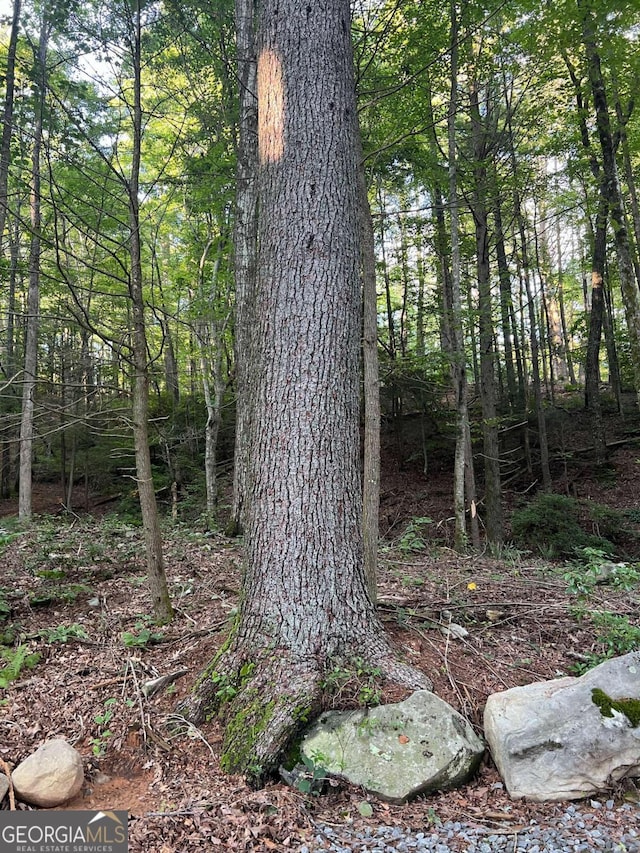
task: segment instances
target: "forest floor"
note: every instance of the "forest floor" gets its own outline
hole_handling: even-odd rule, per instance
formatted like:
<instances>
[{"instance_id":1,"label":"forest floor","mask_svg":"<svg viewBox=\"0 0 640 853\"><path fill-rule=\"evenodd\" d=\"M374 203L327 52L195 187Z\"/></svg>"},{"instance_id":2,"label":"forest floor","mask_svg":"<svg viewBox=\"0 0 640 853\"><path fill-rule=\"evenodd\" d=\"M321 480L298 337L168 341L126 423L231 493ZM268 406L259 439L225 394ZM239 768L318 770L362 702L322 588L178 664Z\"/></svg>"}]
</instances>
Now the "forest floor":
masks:
<instances>
[{"instance_id":1,"label":"forest floor","mask_svg":"<svg viewBox=\"0 0 640 853\"><path fill-rule=\"evenodd\" d=\"M499 832L515 832L533 819L545 824L565 806L511 801L488 757L474 780L458 790L423 798L403 807L371 800L372 817L360 815L365 792L342 784L321 796L309 796L276 781L254 791L241 778L222 775L218 760L222 729L215 719L196 730L174 714L176 705L220 646L237 606L242 554L237 542L180 522L165 525L165 559L177 618L161 629L150 622L140 529L112 515L70 517L60 514L56 485L37 488L37 509L43 514L29 531L20 533L11 516L16 505L0 504L0 626L40 656L31 670L25 666L3 692L0 710L0 758L13 767L49 737L66 737L85 759L85 787L67 808L128 810L131 852L167 853L204 850L294 851L316 835L316 823L332 826L339 840L341 829L383 824L424 831L433 823L453 819ZM384 477L381 518L384 537L380 556L379 613L400 654L434 680L435 692L466 716L481 733L483 708L488 694L517 685L573 673L598 657L624 650L625 639L615 628L617 616L639 629L640 588L628 591L607 583L579 591L583 568L567 562L546 561L509 544L497 554L461 556L448 547L451 483L445 466L421 473L403 471L388 462ZM588 465L571 469L572 491L614 507L640 510L640 459L635 438L616 447L607 477L594 476ZM353 707L358 695L379 688L370 673L344 680L332 701L335 708ZM186 669L186 673L154 695L145 698L143 687L151 678ZM638 801L638 792L630 782L606 794L617 801ZM441 632L453 620L469 633L458 641ZM563 462L558 471L557 491L565 491L568 470ZM402 697L382 687L380 699L391 702ZM516 492L505 494L506 502L517 500ZM610 821L608 831L615 838L616 826ZM582 812L595 808L586 800Z\"/></svg>"}]
</instances>

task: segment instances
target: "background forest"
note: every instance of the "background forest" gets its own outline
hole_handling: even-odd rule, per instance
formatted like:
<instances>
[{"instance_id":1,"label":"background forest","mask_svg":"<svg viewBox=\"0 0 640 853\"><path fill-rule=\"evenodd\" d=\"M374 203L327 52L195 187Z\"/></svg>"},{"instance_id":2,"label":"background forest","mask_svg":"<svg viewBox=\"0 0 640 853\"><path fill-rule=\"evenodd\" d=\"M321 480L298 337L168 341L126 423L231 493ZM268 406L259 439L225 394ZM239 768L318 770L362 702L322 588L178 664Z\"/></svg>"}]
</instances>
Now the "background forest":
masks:
<instances>
[{"instance_id":1,"label":"background forest","mask_svg":"<svg viewBox=\"0 0 640 853\"><path fill-rule=\"evenodd\" d=\"M392 467L405 472L454 468L449 541L460 549L485 540L496 546L512 535L501 497L507 484L530 497L540 490L575 495L568 466L584 451L590 463L604 464L613 425L636 412L640 385L640 215L636 187L640 165L640 134L635 99L640 71L638 15L633 2L478 3L362 2L352 6L359 112L375 266L375 302L363 257L365 306L365 435L378 436L381 414L386 456ZM155 504L187 521L200 517L233 530L240 520L219 485L232 471L236 395L234 242L240 123L233 4L226 2L13 2L2 28L3 133L0 154L0 388L1 496L18 501L21 519L33 513L32 483L59 483L59 501L69 513L95 505L96 496L133 520L142 509L153 539ZM580 448L566 446L562 426L586 406L588 441ZM562 516L569 505L550 503L545 511Z\"/></svg>"},{"instance_id":2,"label":"background forest","mask_svg":"<svg viewBox=\"0 0 640 853\"><path fill-rule=\"evenodd\" d=\"M255 378L270 357L252 347L252 301L257 267L256 208L264 247L270 226L289 237L303 232L285 219L264 223L274 193L257 198L254 0L61 0L0 0L0 102L3 106L0 172L0 675L3 754L15 764L44 736L63 734L83 755L86 785L69 807L127 808L134 851L291 849L314 836L318 820L346 831L369 821L405 821L421 831L447 819L485 822L514 837L535 820L559 815L554 806L511 801L488 757L468 787L400 807L362 801L362 791L342 786L320 797L279 784L233 738L258 740L259 698L289 687L287 666L260 632L244 632L262 645L236 660L233 679L219 666L195 684L237 710L251 690L255 694L234 730L213 713L188 714L198 668L216 652L236 652L226 639L246 614L263 616L273 596L247 595L247 576L275 577L228 536L242 532L249 498L247 440ZM354 0L352 14L361 147L346 161L349 176L360 153L362 168L350 187L348 227L352 284L362 283L361 429L365 573L360 571L359 490L334 492L346 536L333 561L348 581L358 576L357 599L325 582L339 606L323 610L316 591L332 574L279 575L290 607L306 597L303 622L293 609L275 627L330 627L330 638L385 636L402 657L395 672L418 672L480 731L487 696L511 686L583 671L606 658L638 648L639 508L637 493L640 381L640 130L635 102L640 76L640 23L636 0L511 1ZM410 682L387 678L386 640L344 661L314 642L310 678L296 680L296 726L316 707L369 706L402 698ZM596 823L619 840L629 811L584 803ZM261 548L284 566L273 542L285 531L267 511L258 519L274 535ZM353 382L341 408L325 382L325 409L357 415ZM303 539L310 566L331 536L302 511L322 547ZM348 47L345 1L343 26L307 5L321 23ZM292 363L292 411L304 385L300 346ZM326 356L348 387L349 348ZM304 76L295 59L284 66L299 91L329 53ZM353 422L353 453L322 457L348 460L357 485L358 429ZM306 489L307 510L339 465ZM343 329L358 332L360 315L345 305ZM260 653L282 668L260 682ZM232 773L248 771L267 786L258 792ZM306 5L279 1L263 8L294 9L302 22ZM357 494L348 528L341 496ZM636 784L611 794L637 804ZM337 287L323 290L323 325L330 296L350 293ZM279 264L261 281L288 281ZM290 442L281 468L295 468ZM323 176L346 175L326 161ZM322 239L312 249L327 258Z\"/></svg>"}]
</instances>

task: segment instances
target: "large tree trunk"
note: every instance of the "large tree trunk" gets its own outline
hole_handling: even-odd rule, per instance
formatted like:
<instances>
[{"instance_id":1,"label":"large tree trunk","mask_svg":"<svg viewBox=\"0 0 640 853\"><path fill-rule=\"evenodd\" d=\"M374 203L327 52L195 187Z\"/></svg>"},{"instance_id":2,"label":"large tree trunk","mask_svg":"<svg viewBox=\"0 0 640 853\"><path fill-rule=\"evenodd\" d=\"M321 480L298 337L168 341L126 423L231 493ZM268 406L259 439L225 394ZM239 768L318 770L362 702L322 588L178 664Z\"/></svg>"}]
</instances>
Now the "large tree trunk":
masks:
<instances>
[{"instance_id":1,"label":"large tree trunk","mask_svg":"<svg viewBox=\"0 0 640 853\"><path fill-rule=\"evenodd\" d=\"M359 374L361 329L359 255L358 145L348 0L320 0L311 6L291 0L265 0L262 6L258 59L260 195L259 252L255 322L256 347L252 375L255 385L250 462L251 492L247 518L247 559L238 623L227 645L200 680L184 711L195 720L217 710L226 695L228 699L221 767L260 779L271 772L300 724L319 708L322 678L339 661L355 658L390 671L398 681L414 686L428 684L426 677L395 662L368 594L362 556L359 409Z\"/></svg>"}]
</instances>

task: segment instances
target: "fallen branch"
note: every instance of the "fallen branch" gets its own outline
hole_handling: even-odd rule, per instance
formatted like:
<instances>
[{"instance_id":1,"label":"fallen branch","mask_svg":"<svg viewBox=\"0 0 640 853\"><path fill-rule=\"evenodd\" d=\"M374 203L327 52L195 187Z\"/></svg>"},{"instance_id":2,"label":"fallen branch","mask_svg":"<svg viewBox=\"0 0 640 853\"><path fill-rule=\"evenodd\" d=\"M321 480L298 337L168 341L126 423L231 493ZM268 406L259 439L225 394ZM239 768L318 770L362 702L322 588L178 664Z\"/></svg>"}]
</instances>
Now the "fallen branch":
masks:
<instances>
[{"instance_id":1,"label":"fallen branch","mask_svg":"<svg viewBox=\"0 0 640 853\"><path fill-rule=\"evenodd\" d=\"M11 771L7 763L2 759L0 759L0 766L4 772L7 778L9 789L8 787L10 806L10 810L14 812L16 808L15 803L15 795L11 775Z\"/></svg>"}]
</instances>

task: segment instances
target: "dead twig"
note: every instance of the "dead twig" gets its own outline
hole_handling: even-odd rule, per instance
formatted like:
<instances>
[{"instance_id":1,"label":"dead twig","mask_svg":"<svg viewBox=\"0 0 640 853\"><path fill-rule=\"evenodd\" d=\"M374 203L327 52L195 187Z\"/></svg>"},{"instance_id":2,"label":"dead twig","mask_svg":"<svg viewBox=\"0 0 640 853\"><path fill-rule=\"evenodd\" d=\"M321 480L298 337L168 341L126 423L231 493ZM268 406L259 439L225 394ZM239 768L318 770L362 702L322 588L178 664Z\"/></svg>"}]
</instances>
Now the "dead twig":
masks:
<instances>
[{"instance_id":1,"label":"dead twig","mask_svg":"<svg viewBox=\"0 0 640 853\"><path fill-rule=\"evenodd\" d=\"M10 806L10 810L14 812L16 808L15 801L15 795L11 775L11 771L7 763L2 759L0 759L0 766L4 772L7 778L9 789L8 787Z\"/></svg>"}]
</instances>

